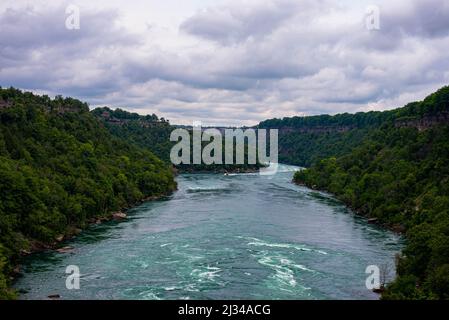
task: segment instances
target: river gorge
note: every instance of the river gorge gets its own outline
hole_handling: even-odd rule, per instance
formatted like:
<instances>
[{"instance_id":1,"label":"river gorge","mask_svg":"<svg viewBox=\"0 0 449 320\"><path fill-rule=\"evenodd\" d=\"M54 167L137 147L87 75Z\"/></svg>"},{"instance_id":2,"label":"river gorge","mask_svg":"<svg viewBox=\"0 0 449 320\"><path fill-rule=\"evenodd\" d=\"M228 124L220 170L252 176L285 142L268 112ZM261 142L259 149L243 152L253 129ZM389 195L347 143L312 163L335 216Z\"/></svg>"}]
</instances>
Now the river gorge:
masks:
<instances>
[{"instance_id":1,"label":"river gorge","mask_svg":"<svg viewBox=\"0 0 449 320\"><path fill-rule=\"evenodd\" d=\"M390 277L394 277L394 255L402 249L402 237L369 223L366 219L358 216L330 195L295 185L291 181L297 167L281 165L278 174L271 176L252 174L184 174L177 177L179 190L167 198L143 204L129 211L127 220L119 223L113 221L90 227L76 238L66 244L74 249L67 253L49 252L35 254L23 260L23 276L16 281L15 288L19 290L22 299L47 299L49 295L59 295L61 299L376 299L380 297L365 287L367 265L391 266ZM79 290L67 290L66 285L66 268L70 265L78 266L81 274Z\"/></svg>"}]
</instances>

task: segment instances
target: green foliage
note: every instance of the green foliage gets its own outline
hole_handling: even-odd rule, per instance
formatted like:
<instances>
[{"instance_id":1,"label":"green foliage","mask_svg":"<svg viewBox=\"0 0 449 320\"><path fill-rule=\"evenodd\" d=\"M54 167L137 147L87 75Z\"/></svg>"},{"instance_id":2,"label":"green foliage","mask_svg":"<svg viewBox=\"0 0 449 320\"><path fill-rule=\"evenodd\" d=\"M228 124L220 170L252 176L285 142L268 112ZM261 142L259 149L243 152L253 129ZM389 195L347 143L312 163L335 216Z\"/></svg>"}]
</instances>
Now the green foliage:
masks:
<instances>
[{"instance_id":1,"label":"green foliage","mask_svg":"<svg viewBox=\"0 0 449 320\"><path fill-rule=\"evenodd\" d=\"M105 107L92 110L93 115L102 121L102 122L111 134L126 140L143 148L148 148L161 159L170 164L170 150L173 145L170 141L170 134L174 128L170 125L168 121L163 118L159 119L156 115L152 115L142 116L136 113L131 113L120 109L112 110L109 108Z\"/></svg>"},{"instance_id":2,"label":"green foliage","mask_svg":"<svg viewBox=\"0 0 449 320\"><path fill-rule=\"evenodd\" d=\"M148 148L154 152L160 159L164 160L167 164L171 163L170 158L170 152L175 143L170 141L170 133L178 127L170 125L168 121L163 118L159 119L156 115L152 115L142 116L135 113L131 113L120 109L112 110L109 108L106 107L102 108L98 108L92 111L95 116L102 121L111 134L126 140L143 148ZM231 164L227 165L223 164L213 164L209 165L203 164L183 164L175 167L182 172L235 172L257 171L261 166L260 164L251 165L246 163L241 165ZM245 152L245 158L246 160L248 151L246 147ZM209 142L202 142L203 148ZM192 156L193 152L191 151L191 163L193 163ZM223 156L225 144L223 140ZM191 140L191 149L194 144Z\"/></svg>"},{"instance_id":3,"label":"green foliage","mask_svg":"<svg viewBox=\"0 0 449 320\"><path fill-rule=\"evenodd\" d=\"M328 158L317 161L308 169L296 173L294 178L295 182L331 192L361 214L377 219L381 223L406 232L407 244L399 261L397 270L398 274L397 280L386 289L383 299L449 299L449 126L447 122L446 114L449 109L449 88L445 87L422 102L410 104L401 109L387 112L383 123L366 131L363 140L349 151L332 158ZM405 125L398 125L398 121L403 124L404 116L415 121Z\"/></svg>"},{"instance_id":4,"label":"green foliage","mask_svg":"<svg viewBox=\"0 0 449 320\"><path fill-rule=\"evenodd\" d=\"M176 188L171 168L148 150L131 144L126 140L113 135L90 113L87 105L75 99L58 97L53 100L45 96L38 96L13 89L0 89L0 298L13 297L8 289L10 267L17 263L20 250L27 249L35 242L52 243L57 235L64 234L71 227L83 227L92 219L99 216L106 216L119 209L130 206L145 198L166 194Z\"/></svg>"},{"instance_id":5,"label":"green foliage","mask_svg":"<svg viewBox=\"0 0 449 320\"><path fill-rule=\"evenodd\" d=\"M383 112L373 112L350 114L346 113L333 116L327 115L304 117L296 117L280 119L272 119L261 122L257 127L266 129L275 128L279 129L279 160L282 162L307 167L325 158L343 156L349 153L356 147L366 140L368 136L373 137L373 131L380 135L384 133L383 129L391 127L412 127L421 129L432 126L436 123L447 123L449 119L449 108L447 104L449 93L449 87L444 87L421 102L413 102L402 108ZM409 130L408 134L417 134Z\"/></svg>"},{"instance_id":6,"label":"green foliage","mask_svg":"<svg viewBox=\"0 0 449 320\"><path fill-rule=\"evenodd\" d=\"M9 287L9 282L7 278L7 275L9 272L7 265L7 259L5 255L5 251L3 246L0 243L0 300L11 299L15 299L16 295Z\"/></svg>"}]
</instances>

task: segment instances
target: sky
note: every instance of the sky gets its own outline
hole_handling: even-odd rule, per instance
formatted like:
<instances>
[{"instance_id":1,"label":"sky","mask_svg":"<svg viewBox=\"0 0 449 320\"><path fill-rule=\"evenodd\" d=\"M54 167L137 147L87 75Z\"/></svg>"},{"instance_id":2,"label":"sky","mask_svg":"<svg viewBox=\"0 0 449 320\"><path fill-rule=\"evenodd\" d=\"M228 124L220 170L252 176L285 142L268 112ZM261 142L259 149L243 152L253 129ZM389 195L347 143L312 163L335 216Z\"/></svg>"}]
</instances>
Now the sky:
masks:
<instances>
[{"instance_id":1,"label":"sky","mask_svg":"<svg viewBox=\"0 0 449 320\"><path fill-rule=\"evenodd\" d=\"M1 0L0 5L0 87L12 86L41 94L71 96L87 102L92 108L100 106L118 107L142 114L156 114L178 124L190 124L195 120L209 125L253 125L265 119L299 116L392 109L423 98L449 82L449 0L439 0L352 1L304 0L125 0L95 0L47 1ZM66 20L74 17L66 10L71 4L79 9L79 28L66 28Z\"/></svg>"}]
</instances>

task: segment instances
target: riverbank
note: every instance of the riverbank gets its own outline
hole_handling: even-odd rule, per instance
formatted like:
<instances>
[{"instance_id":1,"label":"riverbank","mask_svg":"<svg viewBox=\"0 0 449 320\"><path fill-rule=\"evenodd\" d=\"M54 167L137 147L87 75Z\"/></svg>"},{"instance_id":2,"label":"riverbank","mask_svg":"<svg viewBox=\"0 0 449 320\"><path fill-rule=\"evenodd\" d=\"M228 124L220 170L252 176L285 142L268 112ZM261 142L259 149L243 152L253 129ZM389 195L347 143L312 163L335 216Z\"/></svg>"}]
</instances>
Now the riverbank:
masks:
<instances>
[{"instance_id":1,"label":"riverbank","mask_svg":"<svg viewBox=\"0 0 449 320\"><path fill-rule=\"evenodd\" d=\"M67 244L74 249L68 253L57 253L50 251L28 257L23 264L24 275L15 283L16 290L25 290L20 299L48 299L48 295L59 294L61 299L293 299L378 299L378 295L365 288L365 270L368 265L390 263L401 247L400 238L391 232L370 225L363 219L355 219L342 204L311 196L309 190L295 187L290 181L296 168L281 166L277 174L269 177L261 175L183 174L177 177L178 191L166 201L148 203L133 209L130 223L100 225L83 232ZM67 265L78 265L82 274L80 290L66 290L64 272Z\"/></svg>"},{"instance_id":2,"label":"riverbank","mask_svg":"<svg viewBox=\"0 0 449 320\"><path fill-rule=\"evenodd\" d=\"M170 195L177 190L177 185L174 189L167 193L159 195L146 197L118 210L104 215L100 215L90 218L84 226L74 225L68 226L65 233L57 235L54 240L50 242L46 242L30 239L28 248L20 250L20 256L25 257L30 255L47 251L54 251L62 253L71 251L71 247L65 245L66 242L72 240L82 232L91 226L100 224L115 220L116 221L126 220L128 211L146 202L159 200ZM254 167L244 168L233 166L226 168L214 168L214 170L198 170L193 166L188 166L189 170L185 170L173 167L172 170L175 176L182 174L205 174L248 173L254 173L259 172L259 167ZM14 283L16 279L22 276L20 260L12 269L11 275L9 274L10 280Z\"/></svg>"},{"instance_id":3,"label":"riverbank","mask_svg":"<svg viewBox=\"0 0 449 320\"><path fill-rule=\"evenodd\" d=\"M23 249L19 252L22 258L47 251L53 251L63 253L71 252L72 247L64 245L69 241L74 240L78 235L91 226L113 221L125 221L127 218L127 212L132 209L142 204L147 202L159 200L171 195L177 190L177 184L174 189L168 192L163 194L150 196L143 198L129 206L124 207L119 210L103 215L99 215L89 219L85 225L81 226L68 226L66 232L55 237L54 241L50 242L45 242L32 239L29 239L29 245L28 249ZM21 262L19 258L18 264L16 264L9 275L10 279L13 284L19 278L23 275L21 271Z\"/></svg>"},{"instance_id":4,"label":"riverbank","mask_svg":"<svg viewBox=\"0 0 449 320\"><path fill-rule=\"evenodd\" d=\"M247 166L229 165L225 166L219 165L204 166L204 165L188 165L184 166L177 166L176 169L179 174L187 173L188 174L224 174L228 173L228 174L251 173L257 173L262 168L267 167L262 165Z\"/></svg>"},{"instance_id":5,"label":"riverbank","mask_svg":"<svg viewBox=\"0 0 449 320\"><path fill-rule=\"evenodd\" d=\"M366 218L368 223L377 225L381 227L391 231L399 235L405 235L406 230L404 226L399 224L391 224L386 222L382 222L378 219L369 215L361 210L354 207L351 203L347 201L337 194L335 194L323 188L319 188L315 185L309 185L302 182L297 181L293 178L292 182L298 186L302 186L315 191L323 192L327 193L332 196L336 199L340 201L353 212L359 216Z\"/></svg>"}]
</instances>

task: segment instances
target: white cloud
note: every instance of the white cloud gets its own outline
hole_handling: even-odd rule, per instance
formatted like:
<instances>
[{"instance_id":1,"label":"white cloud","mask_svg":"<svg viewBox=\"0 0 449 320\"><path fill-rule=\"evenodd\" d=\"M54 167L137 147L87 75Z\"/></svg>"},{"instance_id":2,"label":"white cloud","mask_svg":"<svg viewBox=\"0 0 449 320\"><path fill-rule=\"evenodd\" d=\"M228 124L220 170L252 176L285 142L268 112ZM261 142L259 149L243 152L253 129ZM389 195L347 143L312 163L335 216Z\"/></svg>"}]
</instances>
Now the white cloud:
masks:
<instances>
[{"instance_id":1,"label":"white cloud","mask_svg":"<svg viewBox=\"0 0 449 320\"><path fill-rule=\"evenodd\" d=\"M266 118L297 115L347 112L398 107L412 100L420 99L448 82L449 58L449 4L444 0L379 2L381 10L381 30L371 32L365 28L365 2L348 1L340 4L326 0L297 0L223 1L217 5L213 0L168 1L69 1L81 7L81 28L78 32L65 29L65 6L50 4L44 1L5 1L0 5L0 86L14 86L35 91L74 96L97 106L121 107L142 113L155 113L181 123L197 120L218 123L251 125Z\"/></svg>"}]
</instances>

